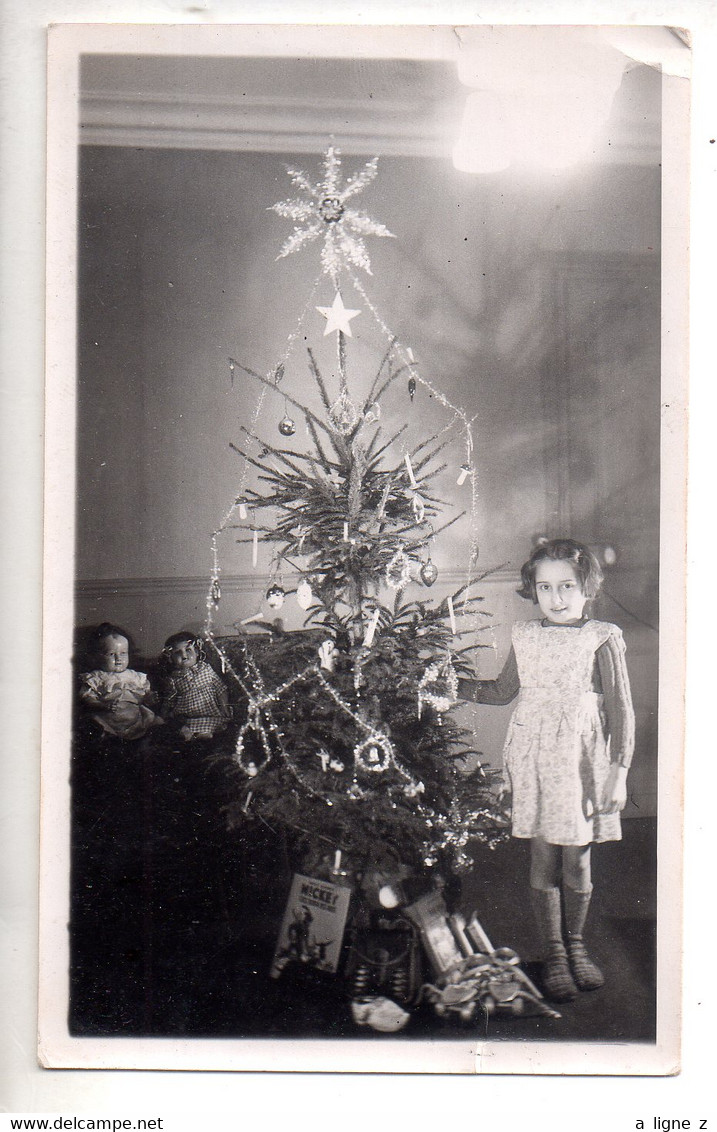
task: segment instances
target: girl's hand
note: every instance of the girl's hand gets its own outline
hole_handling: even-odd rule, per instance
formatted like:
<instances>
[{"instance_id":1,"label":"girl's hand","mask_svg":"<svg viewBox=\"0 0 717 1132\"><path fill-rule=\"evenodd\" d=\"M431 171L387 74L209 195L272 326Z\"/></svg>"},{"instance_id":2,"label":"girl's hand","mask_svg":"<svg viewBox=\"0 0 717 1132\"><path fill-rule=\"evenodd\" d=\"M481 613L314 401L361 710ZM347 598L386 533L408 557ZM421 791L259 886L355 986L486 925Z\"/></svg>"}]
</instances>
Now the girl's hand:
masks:
<instances>
[{"instance_id":1,"label":"girl's hand","mask_svg":"<svg viewBox=\"0 0 717 1132\"><path fill-rule=\"evenodd\" d=\"M605 794L601 812L607 814L617 814L625 807L627 799L626 781L628 770L615 762L611 766L605 786Z\"/></svg>"},{"instance_id":2,"label":"girl's hand","mask_svg":"<svg viewBox=\"0 0 717 1132\"><path fill-rule=\"evenodd\" d=\"M510 784L506 782L502 782L498 790L497 803L499 807L506 811L510 810L512 807L512 792Z\"/></svg>"}]
</instances>

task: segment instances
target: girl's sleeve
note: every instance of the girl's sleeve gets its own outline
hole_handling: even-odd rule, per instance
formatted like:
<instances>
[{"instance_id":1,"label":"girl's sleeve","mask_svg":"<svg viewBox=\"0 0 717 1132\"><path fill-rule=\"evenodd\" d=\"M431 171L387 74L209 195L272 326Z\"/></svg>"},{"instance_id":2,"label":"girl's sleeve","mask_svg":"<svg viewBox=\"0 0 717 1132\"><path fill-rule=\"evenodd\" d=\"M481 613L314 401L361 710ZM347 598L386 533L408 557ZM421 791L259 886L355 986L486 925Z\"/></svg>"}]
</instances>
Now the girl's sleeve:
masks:
<instances>
[{"instance_id":1,"label":"girl's sleeve","mask_svg":"<svg viewBox=\"0 0 717 1132\"><path fill-rule=\"evenodd\" d=\"M494 705L506 705L514 699L519 691L520 685L516 657L512 646L504 666L497 678L490 680L458 679L458 693L460 698L478 703Z\"/></svg>"},{"instance_id":2,"label":"girl's sleeve","mask_svg":"<svg viewBox=\"0 0 717 1132\"><path fill-rule=\"evenodd\" d=\"M634 752L635 732L635 720L628 674L625 657L625 645L622 633L618 628L596 652L604 699L604 705L610 738L611 761L626 768L630 766Z\"/></svg>"}]
</instances>

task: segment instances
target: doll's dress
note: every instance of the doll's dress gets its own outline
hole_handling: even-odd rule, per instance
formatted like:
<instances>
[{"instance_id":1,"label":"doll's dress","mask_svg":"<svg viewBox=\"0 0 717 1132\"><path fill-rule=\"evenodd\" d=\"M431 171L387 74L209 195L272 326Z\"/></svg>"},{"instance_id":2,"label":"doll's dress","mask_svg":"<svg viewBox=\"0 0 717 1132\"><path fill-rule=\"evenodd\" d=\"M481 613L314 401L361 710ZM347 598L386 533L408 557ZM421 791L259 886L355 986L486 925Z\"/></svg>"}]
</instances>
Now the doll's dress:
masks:
<instances>
[{"instance_id":1,"label":"doll's dress","mask_svg":"<svg viewBox=\"0 0 717 1132\"><path fill-rule=\"evenodd\" d=\"M139 739L153 726L161 721L143 701L151 690L148 675L130 669L117 673L108 673L102 670L96 670L82 674L81 679L80 699L90 711L93 719L108 734L125 739ZM97 700L104 700L107 696L116 692L120 693L115 709L110 712L101 711L91 712Z\"/></svg>"},{"instance_id":2,"label":"doll's dress","mask_svg":"<svg viewBox=\"0 0 717 1132\"><path fill-rule=\"evenodd\" d=\"M174 719L194 736L211 737L226 724L231 715L226 702L226 685L206 661L200 660L189 669L170 673L166 681L162 702L162 714L167 719Z\"/></svg>"},{"instance_id":3,"label":"doll's dress","mask_svg":"<svg viewBox=\"0 0 717 1132\"><path fill-rule=\"evenodd\" d=\"M610 766L609 739L602 695L592 689L596 652L611 636L620 634L619 628L609 623L589 619L579 627L553 626L536 621L519 622L513 626L513 642L520 681L519 698L510 722L504 749L504 764L513 794L512 836L523 838L539 837L552 844L575 845L621 839L620 814L599 814Z\"/></svg>"}]
</instances>

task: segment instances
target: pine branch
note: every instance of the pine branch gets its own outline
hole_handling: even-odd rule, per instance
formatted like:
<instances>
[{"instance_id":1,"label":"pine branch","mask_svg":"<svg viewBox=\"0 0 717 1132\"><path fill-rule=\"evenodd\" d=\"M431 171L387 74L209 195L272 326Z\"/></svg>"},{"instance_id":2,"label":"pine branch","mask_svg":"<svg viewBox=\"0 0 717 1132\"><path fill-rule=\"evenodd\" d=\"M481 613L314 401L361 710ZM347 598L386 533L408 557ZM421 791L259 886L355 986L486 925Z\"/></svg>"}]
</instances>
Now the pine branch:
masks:
<instances>
[{"instance_id":1,"label":"pine branch","mask_svg":"<svg viewBox=\"0 0 717 1132\"><path fill-rule=\"evenodd\" d=\"M463 511L440 526L436 530L432 532L429 538L434 538L465 516L467 512ZM408 549L414 549L420 545L422 545L428 540L424 538L419 541L406 544Z\"/></svg>"},{"instance_id":2,"label":"pine branch","mask_svg":"<svg viewBox=\"0 0 717 1132\"><path fill-rule=\"evenodd\" d=\"M252 433L242 424L241 430L251 439L258 443L263 445L272 455L282 460L300 479L304 474L300 468L288 457L293 454L289 450L279 449L264 441Z\"/></svg>"},{"instance_id":3,"label":"pine branch","mask_svg":"<svg viewBox=\"0 0 717 1132\"><path fill-rule=\"evenodd\" d=\"M373 398L375 403L379 403L383 396L394 382L407 367L402 365L397 371L391 372Z\"/></svg>"},{"instance_id":4,"label":"pine branch","mask_svg":"<svg viewBox=\"0 0 717 1132\"><path fill-rule=\"evenodd\" d=\"M414 462L413 461L417 455L418 449L416 449L411 453L414 471L414 474L419 473L429 462L437 457L439 453L445 449L451 441L448 438L432 451L422 457L421 459ZM439 471L448 466L445 464L439 469L430 474L433 476L437 475Z\"/></svg>"},{"instance_id":5,"label":"pine branch","mask_svg":"<svg viewBox=\"0 0 717 1132\"><path fill-rule=\"evenodd\" d=\"M374 468L379 458L401 435L408 428L408 423L404 423L389 439L374 453L371 459L371 467Z\"/></svg>"},{"instance_id":6,"label":"pine branch","mask_svg":"<svg viewBox=\"0 0 717 1132\"><path fill-rule=\"evenodd\" d=\"M230 357L230 363L235 365L270 389L282 396L297 409L309 418L333 440L333 434L330 428L306 406L302 404L293 398L284 391L279 392L276 383L269 380L264 376L236 361Z\"/></svg>"},{"instance_id":7,"label":"pine branch","mask_svg":"<svg viewBox=\"0 0 717 1132\"><path fill-rule=\"evenodd\" d=\"M311 418L307 416L306 423L317 451L318 456L322 466L328 475L333 470L333 466L326 456L321 446L315 424Z\"/></svg>"},{"instance_id":8,"label":"pine branch","mask_svg":"<svg viewBox=\"0 0 717 1132\"><path fill-rule=\"evenodd\" d=\"M266 466L250 455L242 450L230 440L229 447L234 451L242 458L263 472L266 470Z\"/></svg>"},{"instance_id":9,"label":"pine branch","mask_svg":"<svg viewBox=\"0 0 717 1132\"><path fill-rule=\"evenodd\" d=\"M382 359L368 395L365 404L365 409L375 402L376 398L374 392L377 386L384 368L391 355L397 340L396 336L392 336L387 349Z\"/></svg>"},{"instance_id":10,"label":"pine branch","mask_svg":"<svg viewBox=\"0 0 717 1132\"><path fill-rule=\"evenodd\" d=\"M445 426L437 432L419 442L412 451L412 456L416 455L424 448L435 441L446 430Z\"/></svg>"},{"instance_id":11,"label":"pine branch","mask_svg":"<svg viewBox=\"0 0 717 1132\"><path fill-rule=\"evenodd\" d=\"M313 352L310 347L306 347L309 358L310 369L318 387L321 397L326 409L330 414L331 406L331 402L324 381L314 357Z\"/></svg>"}]
</instances>

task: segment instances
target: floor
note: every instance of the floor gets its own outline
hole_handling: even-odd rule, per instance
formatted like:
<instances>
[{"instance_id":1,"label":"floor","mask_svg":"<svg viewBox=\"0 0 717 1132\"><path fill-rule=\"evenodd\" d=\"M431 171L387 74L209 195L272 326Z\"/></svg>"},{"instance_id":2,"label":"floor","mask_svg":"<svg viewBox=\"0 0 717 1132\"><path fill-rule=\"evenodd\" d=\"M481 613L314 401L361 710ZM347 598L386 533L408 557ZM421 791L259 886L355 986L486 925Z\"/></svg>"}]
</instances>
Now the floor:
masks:
<instances>
[{"instance_id":1,"label":"floor","mask_svg":"<svg viewBox=\"0 0 717 1132\"><path fill-rule=\"evenodd\" d=\"M73 776L74 793L70 1029L74 1035L125 1035L383 1039L383 1035L354 1025L345 978L291 965L275 980L268 975L292 872L285 841L259 825L252 830L250 844L241 834L228 834L213 820L221 803L221 771L187 753L174 757L168 776L166 759L157 761L135 744L130 754L109 741L91 750L79 743ZM606 987L559 1006L561 1018L478 1016L469 1024L438 1017L429 1003L413 1008L404 1039L460 1038L467 1033L500 1039L651 1042L655 1036L655 897L656 827L651 818L625 821L623 842L598 846L594 852L594 896L588 934L592 950L606 977ZM468 917L474 910L495 946L512 946L522 958L524 971L539 984L527 895L528 843L510 840L492 851L479 845L473 847L474 869L462 876L456 904Z\"/></svg>"}]
</instances>

